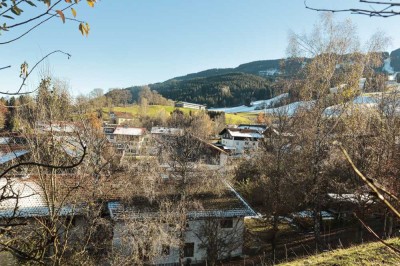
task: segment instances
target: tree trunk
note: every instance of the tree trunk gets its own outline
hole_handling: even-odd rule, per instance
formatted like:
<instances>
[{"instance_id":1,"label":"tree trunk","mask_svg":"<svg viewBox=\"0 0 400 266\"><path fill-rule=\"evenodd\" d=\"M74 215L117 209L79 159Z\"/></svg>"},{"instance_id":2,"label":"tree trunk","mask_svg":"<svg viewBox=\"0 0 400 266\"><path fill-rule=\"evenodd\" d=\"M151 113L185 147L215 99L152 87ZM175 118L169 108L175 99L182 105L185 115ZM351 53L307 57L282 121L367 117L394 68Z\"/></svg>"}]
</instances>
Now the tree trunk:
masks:
<instances>
[{"instance_id":1,"label":"tree trunk","mask_svg":"<svg viewBox=\"0 0 400 266\"><path fill-rule=\"evenodd\" d=\"M278 229L279 222L279 218L278 215L274 214L273 218L273 222L272 237L271 243L272 255L271 253L273 264L275 264L276 256L276 251L278 236L279 227Z\"/></svg>"},{"instance_id":2,"label":"tree trunk","mask_svg":"<svg viewBox=\"0 0 400 266\"><path fill-rule=\"evenodd\" d=\"M316 249L316 252L322 251L323 250L323 246L321 238L321 213L320 208L318 203L314 211L314 233Z\"/></svg>"}]
</instances>

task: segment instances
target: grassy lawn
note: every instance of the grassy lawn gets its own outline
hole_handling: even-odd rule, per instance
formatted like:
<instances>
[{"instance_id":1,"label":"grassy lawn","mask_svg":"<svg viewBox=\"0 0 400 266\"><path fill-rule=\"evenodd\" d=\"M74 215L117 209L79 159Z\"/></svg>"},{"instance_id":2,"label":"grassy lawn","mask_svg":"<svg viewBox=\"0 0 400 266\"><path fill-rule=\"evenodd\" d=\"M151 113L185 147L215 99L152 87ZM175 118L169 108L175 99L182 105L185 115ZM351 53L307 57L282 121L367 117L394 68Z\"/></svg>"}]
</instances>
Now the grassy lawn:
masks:
<instances>
[{"instance_id":1,"label":"grassy lawn","mask_svg":"<svg viewBox=\"0 0 400 266\"><path fill-rule=\"evenodd\" d=\"M182 110L185 114L189 114L191 112L198 112L197 110L186 108L176 108L172 106L150 105L147 108L147 115L153 117L157 116L160 112L164 112L169 115L174 109ZM253 123L256 116L255 114L243 113L238 114L226 114L226 124L246 124ZM125 112L130 113L134 115L139 115L140 110L138 105L132 105L124 107L114 107L113 110L117 112ZM103 112L106 114L108 114L109 109L104 107Z\"/></svg>"},{"instance_id":2,"label":"grassy lawn","mask_svg":"<svg viewBox=\"0 0 400 266\"><path fill-rule=\"evenodd\" d=\"M245 219L245 224L247 229L254 233L259 233L266 232L273 229L271 223L264 221L261 219ZM293 231L289 224L285 223L279 223L278 227L281 232L292 231Z\"/></svg>"},{"instance_id":3,"label":"grassy lawn","mask_svg":"<svg viewBox=\"0 0 400 266\"><path fill-rule=\"evenodd\" d=\"M341 265L400 265L400 257L396 255L382 244L378 242L371 243L352 247L353 248L343 249L337 250L309 257L305 259L301 259L280 265L294 266L307 265L324 265L328 266ZM400 238L393 238L387 242L400 249Z\"/></svg>"}]
</instances>

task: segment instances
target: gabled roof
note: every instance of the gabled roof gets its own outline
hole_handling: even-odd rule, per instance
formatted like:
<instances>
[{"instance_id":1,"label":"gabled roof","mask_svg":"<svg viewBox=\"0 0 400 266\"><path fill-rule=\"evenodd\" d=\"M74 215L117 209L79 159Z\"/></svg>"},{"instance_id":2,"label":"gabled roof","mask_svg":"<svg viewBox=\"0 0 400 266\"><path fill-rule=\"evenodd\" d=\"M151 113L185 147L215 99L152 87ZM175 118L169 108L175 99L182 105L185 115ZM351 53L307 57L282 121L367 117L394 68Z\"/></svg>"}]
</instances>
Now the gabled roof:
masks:
<instances>
[{"instance_id":1,"label":"gabled roof","mask_svg":"<svg viewBox=\"0 0 400 266\"><path fill-rule=\"evenodd\" d=\"M11 187L12 191L6 190L5 194L11 198L4 200L0 202L0 219L4 218L19 217L38 217L45 216L49 215L49 208L44 199L43 195L42 190L38 184L32 181L27 180L23 180L19 178L13 178L9 183ZM60 216L71 214L73 213L73 208L65 206L58 210ZM6 179L1 179L0 183L0 187L4 188L6 184Z\"/></svg>"},{"instance_id":2,"label":"gabled roof","mask_svg":"<svg viewBox=\"0 0 400 266\"><path fill-rule=\"evenodd\" d=\"M261 133L267 129L267 126L265 125L249 124L241 124L236 128L245 129L250 129L255 130L261 132Z\"/></svg>"},{"instance_id":3,"label":"gabled roof","mask_svg":"<svg viewBox=\"0 0 400 266\"><path fill-rule=\"evenodd\" d=\"M231 136L235 137L252 138L263 138L263 136L259 131L251 129L232 128L225 128L224 130L219 133L219 135L223 135L226 132L228 132Z\"/></svg>"},{"instance_id":4,"label":"gabled roof","mask_svg":"<svg viewBox=\"0 0 400 266\"><path fill-rule=\"evenodd\" d=\"M187 217L190 219L198 219L211 217L220 218L227 218L251 216L256 216L256 213L238 193L234 190L232 186L225 182L226 189L222 194L208 193L201 193L193 196L193 202L196 202L192 206L188 207ZM129 218L138 219L153 218L159 216L159 206L156 200L151 202L148 199L142 196L138 196L131 199L128 204L120 201L113 201L108 203L108 208L112 219L117 220L128 217ZM163 195L163 198L172 199L177 195Z\"/></svg>"},{"instance_id":5,"label":"gabled roof","mask_svg":"<svg viewBox=\"0 0 400 266\"><path fill-rule=\"evenodd\" d=\"M126 127L125 127L116 127L113 133L115 135L122 135L137 136L141 136L145 134L145 128Z\"/></svg>"}]
</instances>

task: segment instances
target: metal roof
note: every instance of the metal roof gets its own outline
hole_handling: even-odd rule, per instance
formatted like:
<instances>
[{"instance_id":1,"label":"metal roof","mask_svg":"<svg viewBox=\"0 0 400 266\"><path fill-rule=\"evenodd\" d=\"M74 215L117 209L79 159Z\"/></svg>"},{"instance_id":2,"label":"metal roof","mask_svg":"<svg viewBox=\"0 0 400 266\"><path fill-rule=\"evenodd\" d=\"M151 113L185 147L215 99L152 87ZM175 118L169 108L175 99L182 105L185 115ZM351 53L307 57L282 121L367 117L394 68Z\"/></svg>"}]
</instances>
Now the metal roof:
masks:
<instances>
[{"instance_id":1,"label":"metal roof","mask_svg":"<svg viewBox=\"0 0 400 266\"><path fill-rule=\"evenodd\" d=\"M227 188L227 192L224 197L214 199L207 203L205 198L199 200L204 203L201 208L189 210L186 215L190 219L199 219L212 217L219 218L229 218L251 216L256 216L257 214L243 198L236 192L230 184L225 181L223 181ZM134 203L128 206L119 201L113 201L108 203L108 208L112 219L117 220L123 218L130 218L135 219L154 218L159 216L158 207L156 206L142 206L147 204L143 201L137 201L136 206ZM137 206L139 203L141 206Z\"/></svg>"},{"instance_id":2,"label":"metal roof","mask_svg":"<svg viewBox=\"0 0 400 266\"><path fill-rule=\"evenodd\" d=\"M29 150L17 150L15 151L9 152L5 154L1 154L0 157L0 164L3 164L8 162L19 157L28 153L29 153Z\"/></svg>"},{"instance_id":3,"label":"metal roof","mask_svg":"<svg viewBox=\"0 0 400 266\"><path fill-rule=\"evenodd\" d=\"M263 135L256 131L248 130L237 130L227 129L231 136L236 137L253 138L263 138Z\"/></svg>"},{"instance_id":4,"label":"metal roof","mask_svg":"<svg viewBox=\"0 0 400 266\"><path fill-rule=\"evenodd\" d=\"M113 134L118 135L125 135L136 136L140 136L144 134L145 130L144 128L125 127L116 127L116 128L113 133Z\"/></svg>"},{"instance_id":5,"label":"metal roof","mask_svg":"<svg viewBox=\"0 0 400 266\"><path fill-rule=\"evenodd\" d=\"M0 188L6 189L5 194L6 196L10 196L11 198L4 200L0 202L0 218L21 217L31 217L48 216L50 213L49 206L46 202L42 194L42 190L38 184L32 181L23 180L17 178L9 180L10 188L6 185L7 180L5 179L0 180ZM75 209L67 205L57 210L61 216L66 215L73 214Z\"/></svg>"}]
</instances>

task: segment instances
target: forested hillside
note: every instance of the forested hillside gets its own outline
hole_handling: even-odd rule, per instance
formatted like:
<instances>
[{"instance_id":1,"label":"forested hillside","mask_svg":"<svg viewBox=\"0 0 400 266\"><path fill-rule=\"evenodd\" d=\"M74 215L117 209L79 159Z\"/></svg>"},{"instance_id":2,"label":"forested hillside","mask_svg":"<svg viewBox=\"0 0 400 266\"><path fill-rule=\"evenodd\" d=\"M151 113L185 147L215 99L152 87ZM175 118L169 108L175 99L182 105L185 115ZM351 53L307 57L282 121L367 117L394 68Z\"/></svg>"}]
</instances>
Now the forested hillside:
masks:
<instances>
[{"instance_id":1,"label":"forested hillside","mask_svg":"<svg viewBox=\"0 0 400 266\"><path fill-rule=\"evenodd\" d=\"M238 73L232 73L228 74L180 81L176 80L171 80L161 83L149 85L152 90L155 90L165 97L177 101L184 101L205 104L209 107L234 106L234 105L249 104L251 100L260 99L267 99L274 96L274 90L271 82L264 78L250 74ZM132 95L137 95L137 87L130 88Z\"/></svg>"},{"instance_id":2,"label":"forested hillside","mask_svg":"<svg viewBox=\"0 0 400 266\"><path fill-rule=\"evenodd\" d=\"M390 58L391 62L390 64L394 71L400 71L400 49L396 49L390 53Z\"/></svg>"},{"instance_id":3,"label":"forested hillside","mask_svg":"<svg viewBox=\"0 0 400 266\"><path fill-rule=\"evenodd\" d=\"M277 86L276 82L277 78L285 79L292 76L300 71L311 59L307 58L290 58L286 59L262 60L242 64L235 68L216 68L173 78L167 81L148 85L150 89L156 91L164 97L176 101L185 101L202 104L206 104L209 107L229 107L241 105L248 105L251 101L271 98L282 92ZM390 65L396 71L400 71L400 49L390 52ZM139 102L139 94L142 89L141 85L127 88L132 94L132 102ZM382 65L374 68L374 72L382 72L384 67L384 61L389 55L389 53L385 52L382 55ZM346 57L350 55L343 55Z\"/></svg>"},{"instance_id":4,"label":"forested hillside","mask_svg":"<svg viewBox=\"0 0 400 266\"><path fill-rule=\"evenodd\" d=\"M186 75L173 78L167 81L177 80L180 81L184 80L188 80L198 78L202 78L227 74L232 73L243 73L261 76L271 78L275 75L289 74L295 72L301 67L300 60L292 59L274 59L272 60L260 60L242 64L235 68L218 68L210 69L202 71L195 73L191 73Z\"/></svg>"}]
</instances>

